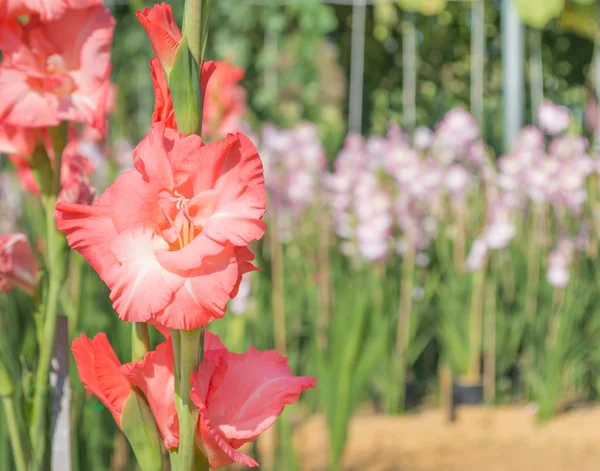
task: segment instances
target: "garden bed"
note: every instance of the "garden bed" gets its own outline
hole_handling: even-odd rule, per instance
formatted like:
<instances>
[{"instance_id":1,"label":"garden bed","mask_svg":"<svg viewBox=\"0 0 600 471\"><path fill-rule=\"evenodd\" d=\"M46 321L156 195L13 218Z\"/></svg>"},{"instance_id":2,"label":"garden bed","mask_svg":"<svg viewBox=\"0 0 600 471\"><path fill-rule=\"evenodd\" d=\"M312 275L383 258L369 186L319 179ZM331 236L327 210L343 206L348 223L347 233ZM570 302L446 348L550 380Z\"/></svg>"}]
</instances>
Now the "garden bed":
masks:
<instances>
[{"instance_id":1,"label":"garden bed","mask_svg":"<svg viewBox=\"0 0 600 471\"><path fill-rule=\"evenodd\" d=\"M570 411L545 424L538 423L530 408L519 406L500 407L460 407L458 421L450 425L440 409L400 417L378 416L357 416L352 420L347 450L344 461L344 470L376 471L464 471L474 470L491 471L529 471L533 470L554 471L597 471L600 467L600 407L587 408ZM304 471L327 470L327 434L324 421L319 417L315 417L304 424L295 437Z\"/></svg>"}]
</instances>

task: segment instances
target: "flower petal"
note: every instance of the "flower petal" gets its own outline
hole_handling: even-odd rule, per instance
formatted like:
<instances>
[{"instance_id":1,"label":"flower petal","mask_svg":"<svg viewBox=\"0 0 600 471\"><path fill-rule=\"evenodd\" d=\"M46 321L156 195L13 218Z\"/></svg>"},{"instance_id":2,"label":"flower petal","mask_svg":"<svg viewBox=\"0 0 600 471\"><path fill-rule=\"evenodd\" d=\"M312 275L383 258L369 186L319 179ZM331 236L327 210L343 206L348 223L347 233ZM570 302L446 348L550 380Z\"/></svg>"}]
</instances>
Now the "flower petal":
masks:
<instances>
[{"instance_id":1,"label":"flower petal","mask_svg":"<svg viewBox=\"0 0 600 471\"><path fill-rule=\"evenodd\" d=\"M56 216L58 229L65 232L69 245L82 254L107 285L111 286L116 279L119 268L119 263L110 249L110 244L118 236L110 215L111 190L109 188L92 206L66 203L58 203L56 207Z\"/></svg>"},{"instance_id":2,"label":"flower petal","mask_svg":"<svg viewBox=\"0 0 600 471\"><path fill-rule=\"evenodd\" d=\"M72 349L78 369L80 378L87 390L96 396L110 411L119 427L121 426L121 416L124 404L132 390L130 381L120 372L121 365L104 333L100 333L92 340L83 335L72 342Z\"/></svg>"},{"instance_id":3,"label":"flower petal","mask_svg":"<svg viewBox=\"0 0 600 471\"><path fill-rule=\"evenodd\" d=\"M261 352L251 347L246 354L237 354L223 350L225 368L218 369L215 374L221 376L218 388L210 390L204 402L208 404L204 417L228 439L253 440L272 425L283 410L285 405L295 403L303 390L316 387L316 379L309 377L294 377L287 363L287 359L275 351ZM192 376L193 387L206 374L200 365L199 374Z\"/></svg>"},{"instance_id":4,"label":"flower petal","mask_svg":"<svg viewBox=\"0 0 600 471\"><path fill-rule=\"evenodd\" d=\"M174 329L183 329L187 330L206 325L212 321L223 317L230 294L235 287L237 280L238 270L236 257L232 246L226 246L219 256L205 258L202 263L197 269L185 272L186 281L177 291L172 301L164 310L155 316L155 320L162 325Z\"/></svg>"},{"instance_id":5,"label":"flower petal","mask_svg":"<svg viewBox=\"0 0 600 471\"><path fill-rule=\"evenodd\" d=\"M159 60L164 70L168 73L173 62L179 43L182 38L182 34L173 18L171 5L165 3L155 5L151 8L146 7L145 9L136 13L138 19L150 38L155 55Z\"/></svg>"},{"instance_id":6,"label":"flower petal","mask_svg":"<svg viewBox=\"0 0 600 471\"><path fill-rule=\"evenodd\" d=\"M146 321L152 317L153 313L161 311L172 301L175 293L184 283L185 279L164 269L157 260L156 251L168 250L169 246L165 240L154 234L150 229L136 228L123 231L110 243L110 250L121 266L116 270L116 277L111 287L111 299L114 303L114 307L122 319L127 321L142 322Z\"/></svg>"},{"instance_id":7,"label":"flower petal","mask_svg":"<svg viewBox=\"0 0 600 471\"><path fill-rule=\"evenodd\" d=\"M258 467L259 465L254 459L247 455L238 451L230 445L227 441L211 423L210 421L201 417L198 426L199 432L202 442L200 445L209 461L211 469L217 469L228 465L234 462L236 462L248 467Z\"/></svg>"},{"instance_id":8,"label":"flower petal","mask_svg":"<svg viewBox=\"0 0 600 471\"><path fill-rule=\"evenodd\" d=\"M146 354L143 360L125 365L121 370L134 384L142 390L147 400L167 449L177 448L179 441L179 435L177 415L174 400L174 360L171 340L169 339L157 346L155 350Z\"/></svg>"}]
</instances>

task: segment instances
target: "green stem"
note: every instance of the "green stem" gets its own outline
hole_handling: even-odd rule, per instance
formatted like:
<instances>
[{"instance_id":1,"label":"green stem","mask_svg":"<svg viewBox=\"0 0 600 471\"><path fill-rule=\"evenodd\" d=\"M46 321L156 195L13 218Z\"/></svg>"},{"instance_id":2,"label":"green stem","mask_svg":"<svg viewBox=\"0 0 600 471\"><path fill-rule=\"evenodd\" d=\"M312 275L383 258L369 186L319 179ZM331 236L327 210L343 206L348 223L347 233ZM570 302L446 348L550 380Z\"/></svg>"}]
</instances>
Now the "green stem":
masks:
<instances>
[{"instance_id":1,"label":"green stem","mask_svg":"<svg viewBox=\"0 0 600 471\"><path fill-rule=\"evenodd\" d=\"M179 370L180 374L179 381L179 396L180 406L179 413L180 435L180 441L178 450L179 458L179 467L178 471L194 471L195 457L195 441L196 431L199 414L197 407L193 403L190 396L191 388L191 382L190 378L192 373L197 370L203 356L203 347L204 329L200 328L188 331L180 331L180 345Z\"/></svg>"},{"instance_id":2,"label":"green stem","mask_svg":"<svg viewBox=\"0 0 600 471\"><path fill-rule=\"evenodd\" d=\"M58 310L59 295L67 264L62 259L63 238L61 233L57 230L54 217L55 206L61 187L61 176L62 154L67 142L67 126L65 122L57 127L49 130L54 150L54 160L51 187L43 189L42 202L45 209L47 245L46 250L46 267L49 279L44 318L43 335L40 341L40 353L35 382L35 392L31 419L30 436L32 444L36 444L33 451L36 469L42 469L46 443L49 441L45 435L46 429L49 389L49 372L54 347Z\"/></svg>"},{"instance_id":3,"label":"green stem","mask_svg":"<svg viewBox=\"0 0 600 471\"><path fill-rule=\"evenodd\" d=\"M27 463L22 438L19 429L16 411L15 408L16 408L14 400L12 396L2 397L2 402L5 421L8 430L15 466L17 471L27 471Z\"/></svg>"},{"instance_id":4,"label":"green stem","mask_svg":"<svg viewBox=\"0 0 600 471\"><path fill-rule=\"evenodd\" d=\"M146 323L134 322L132 325L132 337L131 341L132 347L132 361L137 361L143 359L147 352L150 350L149 345L149 338L148 327Z\"/></svg>"},{"instance_id":5,"label":"green stem","mask_svg":"<svg viewBox=\"0 0 600 471\"><path fill-rule=\"evenodd\" d=\"M45 429L47 406L49 393L48 382L52 354L54 346L58 309L58 301L62 278L62 272L59 268L61 261L55 260L58 253L58 234L54 222L54 198L49 198L46 204L46 213L48 237L48 255L49 285L43 331L40 348L40 354L35 383L35 394L33 404L31 428L31 440L35 447L34 452L37 466L41 466L45 450L45 444L47 440L45 436Z\"/></svg>"}]
</instances>

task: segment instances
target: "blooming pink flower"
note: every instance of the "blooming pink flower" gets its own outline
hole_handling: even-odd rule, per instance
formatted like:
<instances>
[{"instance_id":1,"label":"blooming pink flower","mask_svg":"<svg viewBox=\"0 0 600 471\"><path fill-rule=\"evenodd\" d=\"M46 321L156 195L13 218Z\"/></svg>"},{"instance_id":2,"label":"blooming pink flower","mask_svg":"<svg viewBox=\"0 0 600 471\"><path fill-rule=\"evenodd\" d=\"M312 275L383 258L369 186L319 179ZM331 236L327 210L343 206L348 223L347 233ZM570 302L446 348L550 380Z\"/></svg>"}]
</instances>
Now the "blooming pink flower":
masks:
<instances>
[{"instance_id":1,"label":"blooming pink flower","mask_svg":"<svg viewBox=\"0 0 600 471\"><path fill-rule=\"evenodd\" d=\"M261 219L265 213L266 199L261 161L253 144L244 135L229 135L226 140L204 146L197 135L186 137L158 122L134 152L135 170L123 173L92 207L61 203L57 205L59 229L65 231L69 245L82 253L111 289L111 298L121 318L128 321L151 321L173 329L193 329L223 316L228 299L235 294L242 275L254 268L251 263L253 256L246 246L264 235L266 225Z\"/></svg>"},{"instance_id":2,"label":"blooming pink flower","mask_svg":"<svg viewBox=\"0 0 600 471\"><path fill-rule=\"evenodd\" d=\"M107 408L113 416L117 424L121 429L121 421L124 404L132 391L132 384L120 370L121 364L104 333L99 333L93 340L83 335L73 341L72 348L80 378L87 391L95 395Z\"/></svg>"},{"instance_id":3,"label":"blooming pink flower","mask_svg":"<svg viewBox=\"0 0 600 471\"><path fill-rule=\"evenodd\" d=\"M0 66L0 88L3 92L0 98L0 122L19 127L38 127L55 126L65 120L94 124L99 123L99 114L107 108L105 103L109 81L110 67L110 48L115 21L107 9L100 5L78 10L68 10L59 20L44 24L35 15L23 26L16 20L3 24L3 30L0 36L0 47L3 53L3 60Z\"/></svg>"},{"instance_id":4,"label":"blooming pink flower","mask_svg":"<svg viewBox=\"0 0 600 471\"><path fill-rule=\"evenodd\" d=\"M309 377L294 377L287 363L287 359L275 351L261 352L251 347L246 354L231 353L224 348L207 350L197 373L192 374L192 400L198 406L201 415L198 428L202 449L209 460L211 469L216 469L237 462L247 466L258 466L257 461L237 450L244 444L253 441L273 424L286 405L294 403L299 397L302 391L316 386L316 379Z\"/></svg>"},{"instance_id":5,"label":"blooming pink flower","mask_svg":"<svg viewBox=\"0 0 600 471\"><path fill-rule=\"evenodd\" d=\"M0 290L8 293L12 288L17 287L31 295L35 294L37 272L38 268L36 260L33 254L27 237L21 233L0 235Z\"/></svg>"},{"instance_id":6,"label":"blooming pink flower","mask_svg":"<svg viewBox=\"0 0 600 471\"><path fill-rule=\"evenodd\" d=\"M54 0L50 1L44 0L0 0L0 17L4 18L11 17L15 17L25 15L39 15L42 21L54 21L58 19L69 9L83 9L97 5L102 5L102 0Z\"/></svg>"},{"instance_id":7,"label":"blooming pink flower","mask_svg":"<svg viewBox=\"0 0 600 471\"><path fill-rule=\"evenodd\" d=\"M230 353L216 335L206 331L204 346L204 359L197 372L192 374L192 399L199 408L201 416L198 425L197 442L209 459L211 468L215 469L236 461L251 466L257 465L253 459L236 450L245 443L251 442L272 425L285 406L296 401L303 390L317 386L314 378L293 376L285 358L275 351L260 352L252 348L245 354ZM174 399L174 362L172 344L170 338L158 345L155 351L147 353L142 360L121 365L104 334L98 334L92 341L83 335L74 341L72 348L81 378L87 390L98 397L111 412L120 427L123 406L134 386L143 391L167 450L177 448L179 444L179 424Z\"/></svg>"}]
</instances>

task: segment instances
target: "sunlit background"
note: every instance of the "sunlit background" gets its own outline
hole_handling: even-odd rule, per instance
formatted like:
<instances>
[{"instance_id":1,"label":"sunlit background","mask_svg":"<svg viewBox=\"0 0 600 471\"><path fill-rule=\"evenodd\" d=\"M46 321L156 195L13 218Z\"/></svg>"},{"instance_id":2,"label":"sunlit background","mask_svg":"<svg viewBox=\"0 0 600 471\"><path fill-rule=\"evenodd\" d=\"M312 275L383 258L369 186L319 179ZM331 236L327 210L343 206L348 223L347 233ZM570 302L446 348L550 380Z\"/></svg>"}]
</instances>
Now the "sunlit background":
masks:
<instances>
[{"instance_id":1,"label":"sunlit background","mask_svg":"<svg viewBox=\"0 0 600 471\"><path fill-rule=\"evenodd\" d=\"M600 296L596 264L600 240L600 161L592 138L597 127L600 56L600 3L595 0L361 0L219 0L213 2L206 59L225 60L238 67L239 83L232 83L236 106L232 125L251 135L263 159L269 198L267 235L254 248L261 271L247 274L236 299L229 304L229 320L210 324L231 350L276 348L288 356L294 373L318 377L318 388L308 392L253 447L263 470L532 470L597 470L600 463ZM143 0L107 3L117 20L113 48L113 79L117 86L116 106L106 144L84 143L84 152L96 168L94 180L99 191L107 187L117 174L131 167L131 151L148 130L155 102L148 62L153 52L134 12L151 4ZM80 471L136 469L127 443L100 402L88 395L73 375L74 469ZM130 328L116 318L103 283L88 265L80 265L88 273L78 296L83 306L79 329L90 335L105 330L123 359L129 352ZM9 162L1 160L0 231L36 230L29 199L21 193ZM34 333L27 325L27 297L15 291L1 301L24 348L34 348ZM7 439L0 438L0 470L11 470ZM181 22L183 1L173 1L175 17Z\"/></svg>"}]
</instances>

